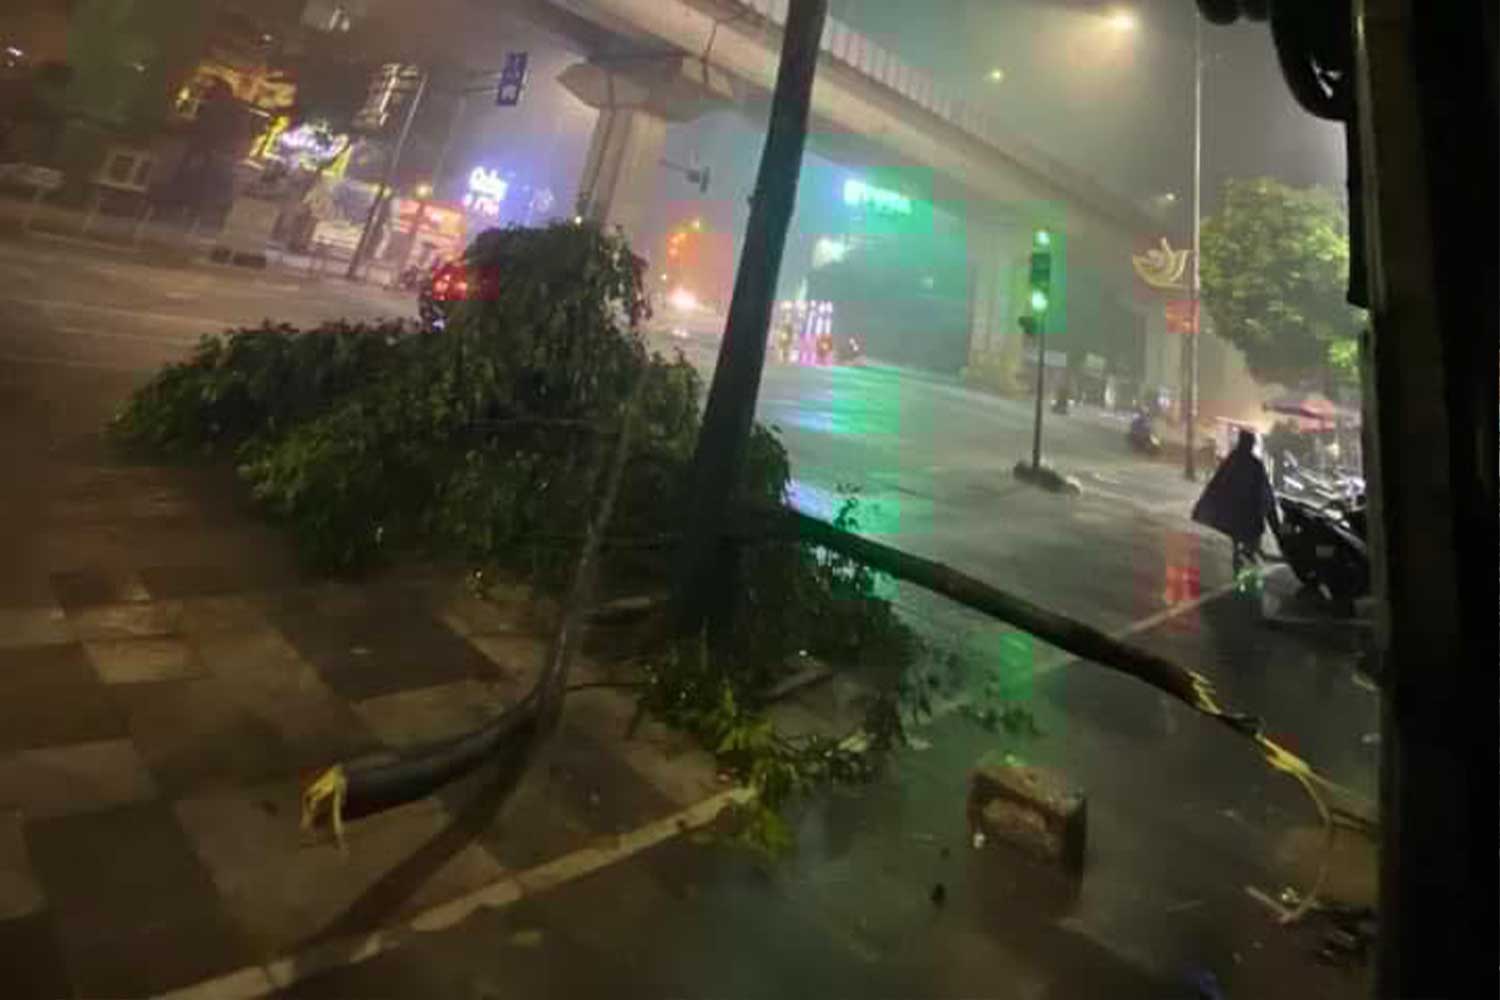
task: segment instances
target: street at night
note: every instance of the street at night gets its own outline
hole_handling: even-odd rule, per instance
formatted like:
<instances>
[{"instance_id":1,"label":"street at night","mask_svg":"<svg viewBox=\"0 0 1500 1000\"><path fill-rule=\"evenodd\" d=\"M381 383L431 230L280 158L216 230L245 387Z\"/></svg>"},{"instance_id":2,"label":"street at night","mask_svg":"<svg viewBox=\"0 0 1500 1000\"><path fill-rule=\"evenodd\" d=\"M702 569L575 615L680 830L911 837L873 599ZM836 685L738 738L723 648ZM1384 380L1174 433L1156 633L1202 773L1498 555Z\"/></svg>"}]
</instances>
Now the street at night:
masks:
<instances>
[{"instance_id":1,"label":"street at night","mask_svg":"<svg viewBox=\"0 0 1500 1000\"><path fill-rule=\"evenodd\" d=\"M967 769L997 744L949 698L884 780L854 795L819 796L797 808L797 858L765 870L735 849L678 841L626 856L552 893L414 940L383 959L309 980L296 995L577 995L607 989L643 996L768 996L811 982L824 994L972 996L1000 980L1037 996L1077 996L1105 983L1118 996L1158 996L1206 968L1234 969L1237 983L1271 982L1304 962L1310 938L1274 928L1244 889L1307 878L1314 806L1235 738L1132 682L1038 646L1028 702L1044 734L1017 747L1030 757L1060 764L1090 791L1092 852L1087 887L1079 899L1044 872L974 854L960 808ZM1083 496L1060 499L1016 483L1010 468L1030 445L1029 407L879 365L820 368L769 366L761 398L761 419L779 428L795 468L794 503L830 517L842 484L858 485L866 532L968 572L1206 671L1234 707L1260 713L1333 779L1372 796L1376 700L1348 643L1280 634L1230 590L1227 548L1186 520L1195 491L1174 465L1129 456L1118 423L1082 413L1048 417L1047 454L1086 484ZM159 365L182 358L201 334L274 317L300 323L411 312L410 296L282 271L253 275L210 267L167 267L75 243L5 241L0 247L8 321L4 336L8 455L32 474L7 486L8 589L51 604L62 560L104 561L110 579L168 578L170 563L206 564L258 594L301 583L289 557L243 514L221 511L222 490L194 490L156 510L125 499L96 433L128 391ZM1005 630L905 586L898 602L938 648L960 652L980 670L1000 654ZM610 768L570 752L571 782L607 782ZM1356 995L1355 978L1316 971L1319 995ZM728 938L757 971L720 978ZM645 789L622 809L645 821L658 795ZM538 805L555 776L522 793L509 810ZM1286 574L1271 576L1267 601L1288 599L1295 589ZM179 496L181 474L163 470L153 492ZM552 826L598 822L559 805ZM38 778L12 767L8 787L17 795ZM823 712L831 692L821 691L797 712ZM1171 590L1172 569L1193 569L1191 585ZM533 845L537 862L573 840ZM942 909L927 900L936 882L950 895Z\"/></svg>"},{"instance_id":2,"label":"street at night","mask_svg":"<svg viewBox=\"0 0 1500 1000\"><path fill-rule=\"evenodd\" d=\"M1456 1000L1495 995L1496 698L1496 180L1495 12L1485 6L1361 0L9 0L0 11L0 800L0 1000L872 999L887 1000Z\"/></svg>"}]
</instances>

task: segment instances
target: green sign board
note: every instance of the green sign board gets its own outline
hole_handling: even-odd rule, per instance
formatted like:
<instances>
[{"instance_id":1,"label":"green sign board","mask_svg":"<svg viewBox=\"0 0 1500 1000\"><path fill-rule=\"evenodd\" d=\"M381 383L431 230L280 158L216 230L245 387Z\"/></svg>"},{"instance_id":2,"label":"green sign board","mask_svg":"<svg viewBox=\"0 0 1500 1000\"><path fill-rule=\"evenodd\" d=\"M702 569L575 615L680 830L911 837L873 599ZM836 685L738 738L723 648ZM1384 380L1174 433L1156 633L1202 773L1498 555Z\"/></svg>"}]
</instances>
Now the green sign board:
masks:
<instances>
[{"instance_id":1,"label":"green sign board","mask_svg":"<svg viewBox=\"0 0 1500 1000\"><path fill-rule=\"evenodd\" d=\"M885 214L908 216L912 214L912 200L906 196L895 192L875 187L857 179L850 179L845 182L843 189L843 201L850 207L866 209Z\"/></svg>"}]
</instances>

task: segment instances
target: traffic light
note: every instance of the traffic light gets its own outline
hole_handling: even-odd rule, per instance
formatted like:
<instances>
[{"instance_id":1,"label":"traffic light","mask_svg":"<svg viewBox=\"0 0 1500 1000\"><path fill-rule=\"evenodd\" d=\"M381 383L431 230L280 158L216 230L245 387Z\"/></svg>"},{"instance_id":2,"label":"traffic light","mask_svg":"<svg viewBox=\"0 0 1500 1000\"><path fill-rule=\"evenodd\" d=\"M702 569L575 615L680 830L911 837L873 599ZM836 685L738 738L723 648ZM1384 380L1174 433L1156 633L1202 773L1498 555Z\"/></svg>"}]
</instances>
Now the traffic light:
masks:
<instances>
[{"instance_id":1,"label":"traffic light","mask_svg":"<svg viewBox=\"0 0 1500 1000\"><path fill-rule=\"evenodd\" d=\"M1052 237L1047 229L1039 229L1034 232L1033 247L1030 259L1030 305L1034 314L1041 314L1048 310L1052 270Z\"/></svg>"}]
</instances>

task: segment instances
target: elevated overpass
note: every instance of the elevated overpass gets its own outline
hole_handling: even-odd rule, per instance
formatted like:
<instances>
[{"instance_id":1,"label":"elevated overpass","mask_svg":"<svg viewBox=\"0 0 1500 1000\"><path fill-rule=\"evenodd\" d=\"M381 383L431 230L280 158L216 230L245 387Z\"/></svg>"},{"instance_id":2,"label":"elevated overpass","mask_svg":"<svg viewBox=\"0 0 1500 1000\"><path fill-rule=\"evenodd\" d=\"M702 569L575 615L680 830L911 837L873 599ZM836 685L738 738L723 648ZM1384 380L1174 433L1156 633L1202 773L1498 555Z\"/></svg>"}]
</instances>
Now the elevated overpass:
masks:
<instances>
[{"instance_id":1,"label":"elevated overpass","mask_svg":"<svg viewBox=\"0 0 1500 1000\"><path fill-rule=\"evenodd\" d=\"M1145 314L1148 378L1153 367L1161 381L1175 381L1175 349L1159 310L1137 305L1129 255L1159 224L1129 201L1022 140L997 119L837 19L830 19L822 39L822 53L813 95L814 149L840 162L930 171L931 189L916 194L960 208L966 223L971 277L971 357L1015 348L1017 318L1025 311L1023 271L1033 229L1043 225L1066 235L1065 271L1083 264L1118 301ZM647 218L668 123L690 121L708 111L734 107L754 114L769 99L777 69L788 0L537 0L527 6L542 26L567 36L588 58L564 71L561 81L572 93L600 112L580 184L578 213L634 233Z\"/></svg>"}]
</instances>

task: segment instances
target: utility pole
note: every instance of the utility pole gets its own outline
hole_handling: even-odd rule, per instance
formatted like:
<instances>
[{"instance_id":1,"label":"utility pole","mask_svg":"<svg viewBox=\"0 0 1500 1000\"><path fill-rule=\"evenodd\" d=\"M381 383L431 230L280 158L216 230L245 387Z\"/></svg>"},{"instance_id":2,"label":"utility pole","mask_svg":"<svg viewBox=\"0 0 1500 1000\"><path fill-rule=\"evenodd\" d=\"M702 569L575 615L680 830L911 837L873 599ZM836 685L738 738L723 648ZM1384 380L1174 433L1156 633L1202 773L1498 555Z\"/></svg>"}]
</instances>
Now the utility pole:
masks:
<instances>
[{"instance_id":1,"label":"utility pole","mask_svg":"<svg viewBox=\"0 0 1500 1000\"><path fill-rule=\"evenodd\" d=\"M1198 353L1201 330L1200 281L1201 194L1203 57L1202 16L1194 16L1194 98L1192 240L1190 291L1190 329L1186 337L1184 360L1184 384L1183 407L1186 449L1184 475L1187 480L1196 482L1196 430L1198 406Z\"/></svg>"},{"instance_id":2,"label":"utility pole","mask_svg":"<svg viewBox=\"0 0 1500 1000\"><path fill-rule=\"evenodd\" d=\"M388 162L381 184L378 188L350 261L346 276L350 280L355 280L366 253L376 221L394 181L396 172L418 109L424 96L428 81L428 73L422 72L414 95L409 105L397 143Z\"/></svg>"},{"instance_id":3,"label":"utility pole","mask_svg":"<svg viewBox=\"0 0 1500 1000\"><path fill-rule=\"evenodd\" d=\"M790 0L768 128L725 331L694 456L683 543L676 572L673 617L678 635L693 635L703 628L713 606L725 607L733 595L732 562L724 558L724 532L735 488L739 481L757 399L781 263L794 206L807 133L812 90L829 0Z\"/></svg>"},{"instance_id":4,"label":"utility pole","mask_svg":"<svg viewBox=\"0 0 1500 1000\"><path fill-rule=\"evenodd\" d=\"M449 122L445 140L440 150L424 197L420 199L413 227L412 238L407 244L397 269L398 275L405 270L424 225L430 201L434 198L438 186L442 183L443 175L456 133L457 127L467 109L468 89L458 92L454 113Z\"/></svg>"}]
</instances>

